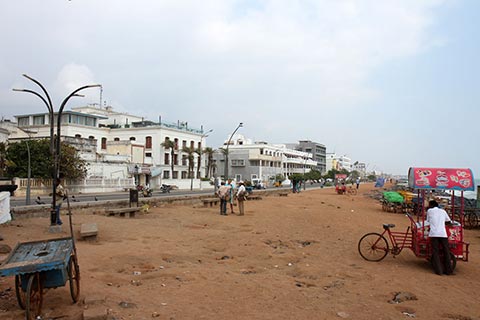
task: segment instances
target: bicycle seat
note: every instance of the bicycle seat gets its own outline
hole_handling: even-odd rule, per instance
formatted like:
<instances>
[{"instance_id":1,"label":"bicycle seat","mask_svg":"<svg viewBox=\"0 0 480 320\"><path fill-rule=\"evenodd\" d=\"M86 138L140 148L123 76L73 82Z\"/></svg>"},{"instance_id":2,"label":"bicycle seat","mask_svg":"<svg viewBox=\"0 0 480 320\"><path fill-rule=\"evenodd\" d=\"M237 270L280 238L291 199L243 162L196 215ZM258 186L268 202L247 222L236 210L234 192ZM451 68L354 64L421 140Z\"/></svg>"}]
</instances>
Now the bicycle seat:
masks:
<instances>
[{"instance_id":1,"label":"bicycle seat","mask_svg":"<svg viewBox=\"0 0 480 320\"><path fill-rule=\"evenodd\" d=\"M386 229L392 228L395 227L395 224L383 224L383 228Z\"/></svg>"}]
</instances>

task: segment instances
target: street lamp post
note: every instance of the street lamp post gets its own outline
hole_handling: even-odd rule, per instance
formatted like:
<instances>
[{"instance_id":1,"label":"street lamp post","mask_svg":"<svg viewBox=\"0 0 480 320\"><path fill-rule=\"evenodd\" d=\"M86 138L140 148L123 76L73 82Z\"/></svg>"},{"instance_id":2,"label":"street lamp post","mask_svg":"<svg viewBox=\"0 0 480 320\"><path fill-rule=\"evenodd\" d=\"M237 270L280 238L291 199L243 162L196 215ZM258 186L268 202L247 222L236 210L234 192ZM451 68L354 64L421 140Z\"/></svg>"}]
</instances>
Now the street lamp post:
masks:
<instances>
[{"instance_id":1,"label":"street lamp post","mask_svg":"<svg viewBox=\"0 0 480 320\"><path fill-rule=\"evenodd\" d=\"M229 140L228 140L226 149L225 154L225 171L224 169L225 176L225 180L228 180L229 162L229 147L231 140L233 136L240 127L243 127L243 123L241 121L236 128L230 136Z\"/></svg>"},{"instance_id":2,"label":"street lamp post","mask_svg":"<svg viewBox=\"0 0 480 320\"><path fill-rule=\"evenodd\" d=\"M76 93L87 88L100 87L102 86L99 84L83 86L75 90L64 99L58 112L57 117L57 137L54 136L54 108L50 96L44 86L37 80L23 73L23 76L38 85L41 89L46 98L41 94L29 89L13 89L13 91L25 92L33 94L42 100L49 112L50 136L50 151L53 162L52 171L52 205L50 219L51 226L57 226L56 205L56 179L59 178L60 143L61 123L61 118L64 107L70 98L74 96L80 96Z\"/></svg>"},{"instance_id":3,"label":"street lamp post","mask_svg":"<svg viewBox=\"0 0 480 320\"><path fill-rule=\"evenodd\" d=\"M29 145L28 139L26 142L28 159L27 177L27 181L26 200L26 205L30 205L30 201L31 199L30 195L31 187L31 157Z\"/></svg>"}]
</instances>

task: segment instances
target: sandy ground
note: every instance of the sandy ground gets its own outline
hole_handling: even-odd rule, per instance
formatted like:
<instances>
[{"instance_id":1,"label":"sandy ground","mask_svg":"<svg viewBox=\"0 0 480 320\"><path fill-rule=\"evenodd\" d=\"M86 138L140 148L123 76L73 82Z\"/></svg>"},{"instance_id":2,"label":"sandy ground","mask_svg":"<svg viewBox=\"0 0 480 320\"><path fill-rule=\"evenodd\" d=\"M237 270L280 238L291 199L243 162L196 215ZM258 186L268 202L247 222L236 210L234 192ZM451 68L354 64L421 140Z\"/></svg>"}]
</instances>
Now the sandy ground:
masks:
<instances>
[{"instance_id":1,"label":"sandy ground","mask_svg":"<svg viewBox=\"0 0 480 320\"><path fill-rule=\"evenodd\" d=\"M407 249L395 258L390 255L379 263L364 261L357 251L357 243L364 233L382 230L382 223L394 223L396 231L405 230L410 223L404 215L383 212L379 203L364 195L374 187L362 184L358 196L336 195L333 189L319 189L281 197L273 196L246 202L246 215L242 217L233 215L220 216L217 208L205 208L201 206L169 206L153 208L133 219L79 213L74 215L74 228L78 231L82 223L97 222L100 231L97 241L77 241L81 272L81 301L73 306L67 286L49 290L44 294L43 319L82 319L83 310L107 310L113 319L400 319L480 319L480 303L477 295L480 290L480 230L466 230L466 238L470 243L470 262L458 262L454 276L436 276L426 260L417 258ZM16 243L53 237L47 231L48 219L36 218L16 221L0 227L0 232L5 238L3 242L13 247ZM0 278L0 319L22 319L23 313L16 304L13 277ZM389 304L396 292L407 292L418 299Z\"/></svg>"}]
</instances>

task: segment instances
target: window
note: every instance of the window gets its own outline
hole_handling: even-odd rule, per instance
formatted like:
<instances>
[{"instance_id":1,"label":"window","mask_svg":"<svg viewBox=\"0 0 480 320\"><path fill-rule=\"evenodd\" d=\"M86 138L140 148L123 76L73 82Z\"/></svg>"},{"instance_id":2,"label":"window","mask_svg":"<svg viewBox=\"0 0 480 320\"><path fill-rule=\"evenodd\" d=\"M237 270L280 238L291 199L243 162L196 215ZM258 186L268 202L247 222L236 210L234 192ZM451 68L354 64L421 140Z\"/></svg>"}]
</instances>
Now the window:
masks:
<instances>
[{"instance_id":1,"label":"window","mask_svg":"<svg viewBox=\"0 0 480 320\"><path fill-rule=\"evenodd\" d=\"M88 126L95 126L95 118L91 117L86 117L86 123L84 123Z\"/></svg>"},{"instance_id":2,"label":"window","mask_svg":"<svg viewBox=\"0 0 480 320\"><path fill-rule=\"evenodd\" d=\"M181 174L181 179L187 179L187 171L182 171Z\"/></svg>"},{"instance_id":3,"label":"window","mask_svg":"<svg viewBox=\"0 0 480 320\"><path fill-rule=\"evenodd\" d=\"M173 174L173 179L178 179L178 171L174 171Z\"/></svg>"},{"instance_id":4,"label":"window","mask_svg":"<svg viewBox=\"0 0 480 320\"><path fill-rule=\"evenodd\" d=\"M175 150L178 150L178 138L175 138L174 140Z\"/></svg>"},{"instance_id":5,"label":"window","mask_svg":"<svg viewBox=\"0 0 480 320\"><path fill-rule=\"evenodd\" d=\"M163 173L163 178L165 179L169 179L170 177L170 171L166 170L164 170Z\"/></svg>"},{"instance_id":6,"label":"window","mask_svg":"<svg viewBox=\"0 0 480 320\"><path fill-rule=\"evenodd\" d=\"M186 148L187 146L187 142L188 141L184 140L182 142L182 148Z\"/></svg>"},{"instance_id":7,"label":"window","mask_svg":"<svg viewBox=\"0 0 480 320\"><path fill-rule=\"evenodd\" d=\"M174 164L177 165L178 165L178 155L176 154L174 154Z\"/></svg>"},{"instance_id":8,"label":"window","mask_svg":"<svg viewBox=\"0 0 480 320\"><path fill-rule=\"evenodd\" d=\"M81 134L75 134L75 138L81 138Z\"/></svg>"},{"instance_id":9,"label":"window","mask_svg":"<svg viewBox=\"0 0 480 320\"><path fill-rule=\"evenodd\" d=\"M89 138L87 139L91 140L95 140L95 137L93 136L89 136Z\"/></svg>"},{"instance_id":10,"label":"window","mask_svg":"<svg viewBox=\"0 0 480 320\"><path fill-rule=\"evenodd\" d=\"M34 116L33 119L33 124L36 125L41 125L45 124L45 118L42 114L42 116Z\"/></svg>"},{"instance_id":11,"label":"window","mask_svg":"<svg viewBox=\"0 0 480 320\"><path fill-rule=\"evenodd\" d=\"M146 155L144 156L148 157L152 157L152 153L150 152L148 152L144 154Z\"/></svg>"},{"instance_id":12,"label":"window","mask_svg":"<svg viewBox=\"0 0 480 320\"><path fill-rule=\"evenodd\" d=\"M232 159L231 161L231 165L232 167L235 166L245 166L245 160L243 159Z\"/></svg>"},{"instance_id":13,"label":"window","mask_svg":"<svg viewBox=\"0 0 480 320\"><path fill-rule=\"evenodd\" d=\"M182 165L185 166L187 165L187 157L188 156L184 155L182 157Z\"/></svg>"},{"instance_id":14,"label":"window","mask_svg":"<svg viewBox=\"0 0 480 320\"><path fill-rule=\"evenodd\" d=\"M101 142L101 149L103 150L107 149L107 139L106 137L102 137Z\"/></svg>"},{"instance_id":15,"label":"window","mask_svg":"<svg viewBox=\"0 0 480 320\"><path fill-rule=\"evenodd\" d=\"M137 139L134 137L130 137L129 139L130 141L134 141Z\"/></svg>"},{"instance_id":16,"label":"window","mask_svg":"<svg viewBox=\"0 0 480 320\"><path fill-rule=\"evenodd\" d=\"M120 140L117 136L116 138L115 136L114 141L120 141Z\"/></svg>"},{"instance_id":17,"label":"window","mask_svg":"<svg viewBox=\"0 0 480 320\"><path fill-rule=\"evenodd\" d=\"M200 142L198 142L198 147L197 147L200 151L202 148L202 143Z\"/></svg>"},{"instance_id":18,"label":"window","mask_svg":"<svg viewBox=\"0 0 480 320\"><path fill-rule=\"evenodd\" d=\"M193 149L194 149L194 143L195 145L194 141L190 141L190 148Z\"/></svg>"},{"instance_id":19,"label":"window","mask_svg":"<svg viewBox=\"0 0 480 320\"><path fill-rule=\"evenodd\" d=\"M165 153L164 156L164 163L165 165L169 165L170 163L170 158L168 153Z\"/></svg>"},{"instance_id":20,"label":"window","mask_svg":"<svg viewBox=\"0 0 480 320\"><path fill-rule=\"evenodd\" d=\"M18 119L18 125L21 126L28 126L29 124L29 117L21 117L19 118Z\"/></svg>"},{"instance_id":21,"label":"window","mask_svg":"<svg viewBox=\"0 0 480 320\"><path fill-rule=\"evenodd\" d=\"M152 138L151 136L147 136L146 139L145 146L147 149L151 149L152 147Z\"/></svg>"}]
</instances>

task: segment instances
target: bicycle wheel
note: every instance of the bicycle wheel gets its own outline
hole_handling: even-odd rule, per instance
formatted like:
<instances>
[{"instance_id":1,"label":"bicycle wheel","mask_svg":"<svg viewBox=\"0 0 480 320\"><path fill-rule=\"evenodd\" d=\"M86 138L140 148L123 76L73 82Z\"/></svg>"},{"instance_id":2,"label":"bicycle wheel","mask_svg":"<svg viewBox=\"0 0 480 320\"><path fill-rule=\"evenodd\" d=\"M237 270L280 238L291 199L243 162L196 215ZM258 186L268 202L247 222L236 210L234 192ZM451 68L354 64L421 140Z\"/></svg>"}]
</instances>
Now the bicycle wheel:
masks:
<instances>
[{"instance_id":1,"label":"bicycle wheel","mask_svg":"<svg viewBox=\"0 0 480 320\"><path fill-rule=\"evenodd\" d=\"M68 267L69 283L72 300L75 304L77 302L79 297L80 291L80 272L78 263L76 257L76 255L72 255L69 262Z\"/></svg>"},{"instance_id":2,"label":"bicycle wheel","mask_svg":"<svg viewBox=\"0 0 480 320\"><path fill-rule=\"evenodd\" d=\"M368 233L363 236L360 240L358 244L358 250L360 254L365 260L370 261L378 262L385 258L389 251L389 246L387 240L381 234L377 233Z\"/></svg>"},{"instance_id":3,"label":"bicycle wheel","mask_svg":"<svg viewBox=\"0 0 480 320\"><path fill-rule=\"evenodd\" d=\"M36 273L29 276L26 294L26 306L25 310L26 314L26 319L31 320L35 319L40 316L43 299L43 286L41 278L39 273Z\"/></svg>"},{"instance_id":4,"label":"bicycle wheel","mask_svg":"<svg viewBox=\"0 0 480 320\"><path fill-rule=\"evenodd\" d=\"M21 276L19 275L15 275L15 287L17 300L18 304L21 309L25 309L26 303L26 295L25 291L23 291L21 283Z\"/></svg>"}]
</instances>

